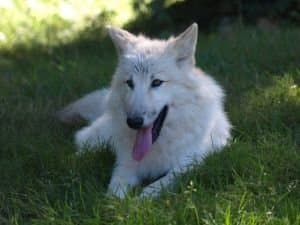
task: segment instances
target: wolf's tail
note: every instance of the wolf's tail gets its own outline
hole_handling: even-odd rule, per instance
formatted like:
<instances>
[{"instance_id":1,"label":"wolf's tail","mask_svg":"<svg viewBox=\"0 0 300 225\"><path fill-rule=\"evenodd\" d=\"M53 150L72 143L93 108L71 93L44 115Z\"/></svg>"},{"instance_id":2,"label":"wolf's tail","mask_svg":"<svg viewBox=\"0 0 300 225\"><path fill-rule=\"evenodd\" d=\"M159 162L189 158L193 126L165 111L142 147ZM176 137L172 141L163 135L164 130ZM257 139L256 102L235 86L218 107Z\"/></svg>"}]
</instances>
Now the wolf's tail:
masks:
<instances>
[{"instance_id":1,"label":"wolf's tail","mask_svg":"<svg viewBox=\"0 0 300 225\"><path fill-rule=\"evenodd\" d=\"M56 117L62 122L68 124L72 124L84 121L90 123L95 120L100 116L101 116L106 106L107 98L109 91L109 89L104 89L100 90L97 90L84 96L76 101L68 105L61 110L56 113Z\"/></svg>"}]
</instances>

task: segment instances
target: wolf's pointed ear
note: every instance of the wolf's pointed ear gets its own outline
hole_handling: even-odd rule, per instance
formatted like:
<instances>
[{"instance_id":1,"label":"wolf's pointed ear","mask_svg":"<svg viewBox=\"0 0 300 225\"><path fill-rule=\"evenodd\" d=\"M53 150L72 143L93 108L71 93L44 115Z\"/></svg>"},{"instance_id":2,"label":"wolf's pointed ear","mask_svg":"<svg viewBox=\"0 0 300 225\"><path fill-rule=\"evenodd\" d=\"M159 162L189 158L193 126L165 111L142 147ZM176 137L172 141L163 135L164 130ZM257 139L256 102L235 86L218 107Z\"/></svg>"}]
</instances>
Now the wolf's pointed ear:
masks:
<instances>
[{"instance_id":1,"label":"wolf's pointed ear","mask_svg":"<svg viewBox=\"0 0 300 225\"><path fill-rule=\"evenodd\" d=\"M110 26L106 26L106 29L114 44L119 54L123 54L129 47L133 45L136 40L136 36L132 34L125 30L119 28L115 28Z\"/></svg>"},{"instance_id":2,"label":"wolf's pointed ear","mask_svg":"<svg viewBox=\"0 0 300 225\"><path fill-rule=\"evenodd\" d=\"M197 41L198 35L198 24L194 23L190 26L182 33L174 39L172 40L171 45L175 52L176 56L176 63L179 65L186 63L193 64L195 63L194 55L195 55Z\"/></svg>"}]
</instances>

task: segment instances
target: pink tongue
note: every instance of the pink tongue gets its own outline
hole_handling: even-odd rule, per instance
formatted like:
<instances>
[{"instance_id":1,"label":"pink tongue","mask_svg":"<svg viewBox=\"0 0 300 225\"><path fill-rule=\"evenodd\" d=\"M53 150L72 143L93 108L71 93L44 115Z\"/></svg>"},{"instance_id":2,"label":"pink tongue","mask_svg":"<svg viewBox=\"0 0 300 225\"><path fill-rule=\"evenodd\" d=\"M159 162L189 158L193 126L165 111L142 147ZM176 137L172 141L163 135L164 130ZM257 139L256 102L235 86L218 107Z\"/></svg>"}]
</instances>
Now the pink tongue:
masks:
<instances>
[{"instance_id":1,"label":"pink tongue","mask_svg":"<svg viewBox=\"0 0 300 225\"><path fill-rule=\"evenodd\" d=\"M143 158L147 153L150 149L152 144L152 125L146 128L143 128L137 131L137 133L135 143L133 149L132 156L134 160L139 161L143 159Z\"/></svg>"}]
</instances>

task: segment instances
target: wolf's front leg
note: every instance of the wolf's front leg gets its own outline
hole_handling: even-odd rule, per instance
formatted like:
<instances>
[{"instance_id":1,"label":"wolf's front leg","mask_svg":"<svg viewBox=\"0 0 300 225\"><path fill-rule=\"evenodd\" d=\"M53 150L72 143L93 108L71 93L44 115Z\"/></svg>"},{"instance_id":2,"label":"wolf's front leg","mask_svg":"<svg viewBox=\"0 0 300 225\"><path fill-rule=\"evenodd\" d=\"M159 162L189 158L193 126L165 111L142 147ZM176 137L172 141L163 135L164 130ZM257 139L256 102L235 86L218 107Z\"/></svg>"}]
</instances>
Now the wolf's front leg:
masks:
<instances>
[{"instance_id":1,"label":"wolf's front leg","mask_svg":"<svg viewBox=\"0 0 300 225\"><path fill-rule=\"evenodd\" d=\"M168 186L172 184L175 178L176 174L173 172L169 172L163 177L147 186L143 189L140 195L140 198L153 197L155 197L159 195L162 189L163 188Z\"/></svg>"},{"instance_id":2,"label":"wolf's front leg","mask_svg":"<svg viewBox=\"0 0 300 225\"><path fill-rule=\"evenodd\" d=\"M79 151L82 151L83 149L96 147L103 143L110 141L114 134L114 129L116 129L113 123L114 122L111 115L105 114L104 114L100 117L89 126L85 127L78 131L75 135L75 142L77 146Z\"/></svg>"},{"instance_id":3,"label":"wolf's front leg","mask_svg":"<svg viewBox=\"0 0 300 225\"><path fill-rule=\"evenodd\" d=\"M185 162L184 165L176 167L171 170L164 176L156 181L145 187L142 191L140 195L140 198L152 197L156 197L159 195L163 188L165 188L173 184L174 181L177 176L184 173L189 169L189 164L191 163L189 160Z\"/></svg>"},{"instance_id":4,"label":"wolf's front leg","mask_svg":"<svg viewBox=\"0 0 300 225\"><path fill-rule=\"evenodd\" d=\"M128 166L118 166L114 169L113 173L108 189L108 194L111 194L120 198L124 198L125 197L127 193L129 188L134 186L138 184L138 179L134 171L134 169Z\"/></svg>"}]
</instances>

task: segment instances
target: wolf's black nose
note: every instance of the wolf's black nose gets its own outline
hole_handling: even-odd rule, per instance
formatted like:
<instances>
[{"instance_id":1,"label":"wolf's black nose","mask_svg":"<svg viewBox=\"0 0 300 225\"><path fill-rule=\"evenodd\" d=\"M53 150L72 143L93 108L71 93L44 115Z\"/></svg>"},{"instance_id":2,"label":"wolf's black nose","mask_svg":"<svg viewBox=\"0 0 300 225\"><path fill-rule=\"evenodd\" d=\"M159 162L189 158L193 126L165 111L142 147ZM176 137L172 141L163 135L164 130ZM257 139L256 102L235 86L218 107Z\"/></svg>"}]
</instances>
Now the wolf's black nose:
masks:
<instances>
[{"instance_id":1,"label":"wolf's black nose","mask_svg":"<svg viewBox=\"0 0 300 225\"><path fill-rule=\"evenodd\" d=\"M130 128L134 129L138 129L142 128L144 121L145 120L141 117L134 117L130 118L127 118L127 123Z\"/></svg>"}]
</instances>

